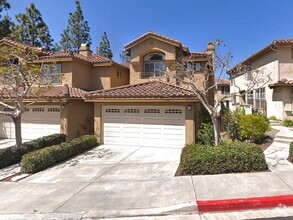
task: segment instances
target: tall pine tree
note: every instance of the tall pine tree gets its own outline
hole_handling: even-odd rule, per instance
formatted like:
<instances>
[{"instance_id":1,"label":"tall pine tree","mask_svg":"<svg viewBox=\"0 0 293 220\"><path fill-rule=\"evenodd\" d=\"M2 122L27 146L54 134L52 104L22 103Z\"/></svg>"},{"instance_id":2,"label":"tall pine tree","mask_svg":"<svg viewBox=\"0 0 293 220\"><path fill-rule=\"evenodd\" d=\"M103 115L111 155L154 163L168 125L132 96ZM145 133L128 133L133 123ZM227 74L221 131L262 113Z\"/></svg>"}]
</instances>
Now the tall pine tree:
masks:
<instances>
[{"instance_id":1,"label":"tall pine tree","mask_svg":"<svg viewBox=\"0 0 293 220\"><path fill-rule=\"evenodd\" d=\"M106 32L104 32L102 37L102 41L100 43L99 51L99 55L106 57L110 59L112 59L113 56L112 52L110 48L110 43L107 36Z\"/></svg>"},{"instance_id":2,"label":"tall pine tree","mask_svg":"<svg viewBox=\"0 0 293 220\"><path fill-rule=\"evenodd\" d=\"M31 46L42 47L47 48L45 49L50 50L53 41L49 32L48 26L46 24L43 20L40 12L35 6L32 2L28 8L26 8L26 13L16 15L16 20L18 24L12 27L12 30L11 37L15 40L22 42Z\"/></svg>"},{"instance_id":3,"label":"tall pine tree","mask_svg":"<svg viewBox=\"0 0 293 220\"><path fill-rule=\"evenodd\" d=\"M0 14L0 39L4 37L9 37L11 33L11 27L13 24L13 23L8 15L5 15L2 19L2 14ZM1 13L6 10L10 9L10 4L6 1L8 0L0 0L0 13Z\"/></svg>"},{"instance_id":4,"label":"tall pine tree","mask_svg":"<svg viewBox=\"0 0 293 220\"><path fill-rule=\"evenodd\" d=\"M62 38L60 43L61 43L62 48L70 49L71 50L78 51L79 47L84 43L91 44L91 40L89 32L90 32L90 29L88 25L88 22L84 20L84 18L82 10L79 1L75 2L76 7L76 11L73 13L69 13L68 25L61 35Z\"/></svg>"}]
</instances>

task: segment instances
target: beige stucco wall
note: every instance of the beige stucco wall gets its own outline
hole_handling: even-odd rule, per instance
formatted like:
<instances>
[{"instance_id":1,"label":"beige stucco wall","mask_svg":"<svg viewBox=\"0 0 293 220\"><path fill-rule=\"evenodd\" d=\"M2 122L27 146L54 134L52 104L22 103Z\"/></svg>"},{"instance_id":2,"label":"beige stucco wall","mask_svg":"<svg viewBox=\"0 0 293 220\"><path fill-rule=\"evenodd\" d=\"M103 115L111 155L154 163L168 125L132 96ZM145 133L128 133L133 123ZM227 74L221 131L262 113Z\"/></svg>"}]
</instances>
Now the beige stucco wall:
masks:
<instances>
[{"instance_id":1,"label":"beige stucco wall","mask_svg":"<svg viewBox=\"0 0 293 220\"><path fill-rule=\"evenodd\" d=\"M92 70L92 83L91 81L92 90L98 90L111 88L111 83L110 78L111 70L110 66L94 66Z\"/></svg>"},{"instance_id":2,"label":"beige stucco wall","mask_svg":"<svg viewBox=\"0 0 293 220\"><path fill-rule=\"evenodd\" d=\"M68 84L67 85L71 87L72 87L72 62L70 61L66 61L68 62L63 62L61 63L62 79L62 85Z\"/></svg>"},{"instance_id":3,"label":"beige stucco wall","mask_svg":"<svg viewBox=\"0 0 293 220\"><path fill-rule=\"evenodd\" d=\"M291 47L279 47L278 49L279 67L280 76L279 79L288 79L293 80L293 60L291 57Z\"/></svg>"},{"instance_id":4,"label":"beige stucco wall","mask_svg":"<svg viewBox=\"0 0 293 220\"><path fill-rule=\"evenodd\" d=\"M136 45L131 48L130 67L130 84L134 84L138 83L147 82L152 79L141 79L140 74L142 72L144 72L144 67L143 63L144 56L148 55L146 54L157 52L162 53L165 55L166 67L166 71L170 73L169 65L170 67L170 63L175 60L177 51L176 46L158 40L153 38L150 38ZM161 78L161 80L166 81L166 78Z\"/></svg>"},{"instance_id":5,"label":"beige stucco wall","mask_svg":"<svg viewBox=\"0 0 293 220\"><path fill-rule=\"evenodd\" d=\"M68 135L68 139L70 140L79 136L92 133L93 129L93 119L94 107L93 103L86 103L83 101L73 101L68 103L67 103L66 107L61 113L61 128L62 132Z\"/></svg>"},{"instance_id":6,"label":"beige stucco wall","mask_svg":"<svg viewBox=\"0 0 293 220\"><path fill-rule=\"evenodd\" d=\"M254 69L254 71L259 71L270 77L269 81L264 86L263 83L253 86L253 90L260 88L265 88L267 107L267 112L266 116L275 116L280 119L283 119L280 113L284 110L281 102L277 101L273 101L273 89L269 89L269 84L278 81L279 77L278 74L279 70L279 66L278 55L275 51L271 51L265 54L264 54L251 62L251 65ZM248 87L252 84L249 82L247 77L247 73L244 74L235 78L234 83L230 87L230 93L232 94L234 93L239 94L239 88L246 91ZM241 100L241 96L236 98L236 103L244 104ZM254 94L255 97L255 91Z\"/></svg>"},{"instance_id":7,"label":"beige stucco wall","mask_svg":"<svg viewBox=\"0 0 293 220\"><path fill-rule=\"evenodd\" d=\"M280 108L278 112L277 111L275 116L279 119L293 119L293 108L292 110L293 104L293 88L287 87L278 87L273 89L273 102L277 102L279 104ZM287 111L285 111L285 107L286 103L287 105L291 105L291 110Z\"/></svg>"},{"instance_id":8,"label":"beige stucco wall","mask_svg":"<svg viewBox=\"0 0 293 220\"><path fill-rule=\"evenodd\" d=\"M86 63L84 62L80 62L75 60L72 64L73 73L72 82L72 86L86 90L90 90L91 88L92 77L91 68L92 68L91 64Z\"/></svg>"},{"instance_id":9,"label":"beige stucco wall","mask_svg":"<svg viewBox=\"0 0 293 220\"><path fill-rule=\"evenodd\" d=\"M112 106L110 105L117 106L184 106L185 108L185 136L186 144L189 144L195 142L196 126L197 121L196 120L196 108L197 104L195 103L182 103L160 102L162 103L154 102L142 102L144 103L137 102L129 103L131 102L123 103L114 103L108 102L110 103L95 103L94 110L94 130L95 135L98 140L99 143L103 143L103 124L102 107L103 105ZM192 110L188 110L187 107L188 105L192 105Z\"/></svg>"},{"instance_id":10,"label":"beige stucco wall","mask_svg":"<svg viewBox=\"0 0 293 220\"><path fill-rule=\"evenodd\" d=\"M129 83L129 70L125 68L116 66L112 66L114 67L111 67L111 73L110 78L111 76L111 82L110 84L111 88L124 85L128 85ZM121 77L118 77L117 75L117 71L121 71Z\"/></svg>"}]
</instances>

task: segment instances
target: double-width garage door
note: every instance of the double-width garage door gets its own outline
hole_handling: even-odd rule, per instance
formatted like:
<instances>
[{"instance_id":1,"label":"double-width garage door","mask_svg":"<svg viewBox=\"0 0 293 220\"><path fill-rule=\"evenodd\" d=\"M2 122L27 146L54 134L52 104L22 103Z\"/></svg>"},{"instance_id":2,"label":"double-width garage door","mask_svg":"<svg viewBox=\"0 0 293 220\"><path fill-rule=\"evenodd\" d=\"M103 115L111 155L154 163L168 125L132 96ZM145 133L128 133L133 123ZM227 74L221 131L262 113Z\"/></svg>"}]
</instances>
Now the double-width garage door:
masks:
<instances>
[{"instance_id":1,"label":"double-width garage door","mask_svg":"<svg viewBox=\"0 0 293 220\"><path fill-rule=\"evenodd\" d=\"M121 144L127 145L146 146L169 147L182 147L185 143L185 112L184 107L163 107L151 106L147 107L125 106L103 106L104 142L106 144L122 145Z\"/></svg>"},{"instance_id":2,"label":"double-width garage door","mask_svg":"<svg viewBox=\"0 0 293 220\"><path fill-rule=\"evenodd\" d=\"M60 133L60 106L31 106L25 109L27 110L22 114L22 139L33 139L47 135L55 133ZM15 127L13 122L11 118L6 116L2 116L0 126L0 138L15 138ZM8 111L10 110L4 107L3 111Z\"/></svg>"}]
</instances>

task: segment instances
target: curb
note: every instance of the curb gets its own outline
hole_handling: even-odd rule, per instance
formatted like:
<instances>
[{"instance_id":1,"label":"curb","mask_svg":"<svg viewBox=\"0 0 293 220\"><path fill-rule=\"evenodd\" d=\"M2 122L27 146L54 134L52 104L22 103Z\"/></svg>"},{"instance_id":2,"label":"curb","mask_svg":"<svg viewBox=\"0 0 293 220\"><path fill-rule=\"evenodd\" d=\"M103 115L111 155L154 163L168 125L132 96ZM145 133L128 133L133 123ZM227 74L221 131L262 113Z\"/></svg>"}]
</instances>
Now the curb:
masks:
<instances>
[{"instance_id":1,"label":"curb","mask_svg":"<svg viewBox=\"0 0 293 220\"><path fill-rule=\"evenodd\" d=\"M272 208L286 206L293 206L293 194L291 195L274 196L262 197L240 198L235 199L213 200L206 200L202 201L198 200L197 202L198 206L198 211L201 212L214 212L221 211L219 212L227 211L244 210L253 209L257 209Z\"/></svg>"}]
</instances>

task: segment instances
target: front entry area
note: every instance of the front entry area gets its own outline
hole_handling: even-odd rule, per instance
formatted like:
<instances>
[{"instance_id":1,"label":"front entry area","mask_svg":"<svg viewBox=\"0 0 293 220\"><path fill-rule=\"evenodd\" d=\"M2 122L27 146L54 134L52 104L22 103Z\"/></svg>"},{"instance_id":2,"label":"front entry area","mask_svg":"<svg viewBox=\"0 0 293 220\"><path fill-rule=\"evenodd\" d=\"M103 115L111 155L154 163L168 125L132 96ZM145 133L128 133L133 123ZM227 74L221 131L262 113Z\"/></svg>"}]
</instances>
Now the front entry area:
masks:
<instances>
[{"instance_id":1,"label":"front entry area","mask_svg":"<svg viewBox=\"0 0 293 220\"><path fill-rule=\"evenodd\" d=\"M56 133L60 133L60 105L45 106L39 105L41 106L31 106L27 107L25 111L22 115L22 138L28 140L38 138L47 135ZM6 116L0 116L0 122L3 121L0 124L0 138L15 138L15 127L13 122L11 118ZM3 108L4 111L11 111L7 108Z\"/></svg>"},{"instance_id":2,"label":"front entry area","mask_svg":"<svg viewBox=\"0 0 293 220\"><path fill-rule=\"evenodd\" d=\"M102 110L103 114L103 124L104 144L121 145L149 146L164 147L183 147L185 143L185 110L184 106L118 106L103 106Z\"/></svg>"}]
</instances>

